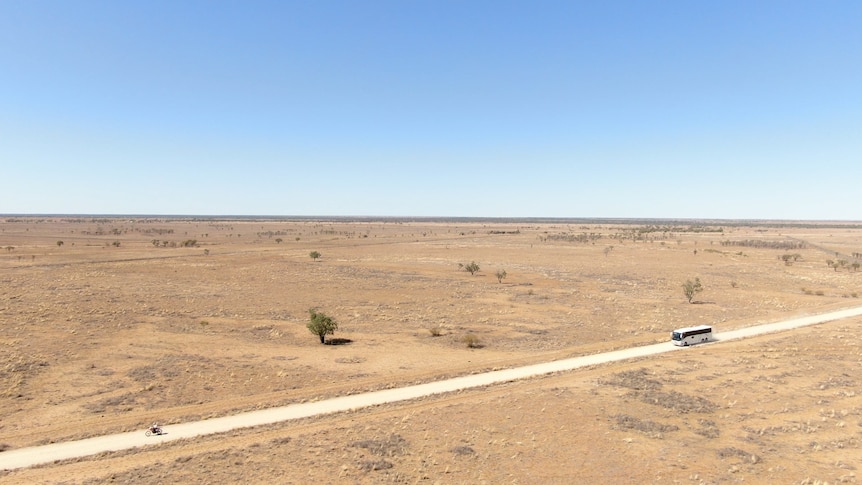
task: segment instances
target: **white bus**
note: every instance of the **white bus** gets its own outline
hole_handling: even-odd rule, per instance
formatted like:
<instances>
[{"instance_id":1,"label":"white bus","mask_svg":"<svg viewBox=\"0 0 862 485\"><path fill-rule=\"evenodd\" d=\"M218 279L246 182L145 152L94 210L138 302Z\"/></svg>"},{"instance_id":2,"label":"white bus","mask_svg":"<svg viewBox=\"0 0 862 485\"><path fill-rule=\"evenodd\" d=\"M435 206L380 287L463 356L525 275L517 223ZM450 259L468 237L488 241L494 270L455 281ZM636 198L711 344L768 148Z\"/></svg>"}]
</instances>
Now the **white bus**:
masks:
<instances>
[{"instance_id":1,"label":"white bus","mask_svg":"<svg viewBox=\"0 0 862 485\"><path fill-rule=\"evenodd\" d=\"M707 325L702 325L698 326L682 328L672 331L672 340L675 346L686 346L709 341L712 340L712 327Z\"/></svg>"}]
</instances>

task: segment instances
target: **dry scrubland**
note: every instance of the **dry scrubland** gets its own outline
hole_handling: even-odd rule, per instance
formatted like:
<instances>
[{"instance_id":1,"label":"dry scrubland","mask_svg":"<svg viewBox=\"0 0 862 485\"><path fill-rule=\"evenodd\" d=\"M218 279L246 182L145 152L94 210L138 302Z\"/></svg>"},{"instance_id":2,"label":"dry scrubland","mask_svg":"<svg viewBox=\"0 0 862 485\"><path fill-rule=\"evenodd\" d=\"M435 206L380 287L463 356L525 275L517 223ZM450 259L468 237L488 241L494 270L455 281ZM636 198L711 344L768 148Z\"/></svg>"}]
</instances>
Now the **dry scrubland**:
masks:
<instances>
[{"instance_id":1,"label":"dry scrubland","mask_svg":"<svg viewBox=\"0 0 862 485\"><path fill-rule=\"evenodd\" d=\"M706 323L720 331L861 304L862 275L853 264L862 249L862 227L854 225L647 224L317 221L9 218L0 223L0 447L6 449L143 428L151 421L177 422L668 340L671 328ZM3 483L154 483L246 481L254 483L564 483L582 482L729 483L856 483L862 461L862 339L857 318L743 341L697 347L652 358L366 410L0 474ZM322 345L305 327L310 306L337 319L336 345ZM705 290L687 304L681 283L699 276ZM474 261L482 268L474 276L458 267ZM467 334L480 340L476 349L462 343ZM501 284L494 275L507 271Z\"/></svg>"}]
</instances>

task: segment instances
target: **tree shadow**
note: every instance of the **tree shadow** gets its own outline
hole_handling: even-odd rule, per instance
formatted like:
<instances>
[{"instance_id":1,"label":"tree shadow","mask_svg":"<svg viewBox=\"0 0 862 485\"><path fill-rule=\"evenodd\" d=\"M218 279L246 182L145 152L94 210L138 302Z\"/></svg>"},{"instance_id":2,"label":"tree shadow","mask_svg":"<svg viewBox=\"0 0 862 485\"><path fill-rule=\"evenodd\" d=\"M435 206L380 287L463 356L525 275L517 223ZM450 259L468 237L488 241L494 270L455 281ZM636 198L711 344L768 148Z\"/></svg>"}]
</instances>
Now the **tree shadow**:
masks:
<instances>
[{"instance_id":1,"label":"tree shadow","mask_svg":"<svg viewBox=\"0 0 862 485\"><path fill-rule=\"evenodd\" d=\"M327 345L345 345L349 344L353 342L351 339L343 338L332 338L326 341Z\"/></svg>"},{"instance_id":2,"label":"tree shadow","mask_svg":"<svg viewBox=\"0 0 862 485\"><path fill-rule=\"evenodd\" d=\"M713 301L705 301L693 300L695 301L691 301L691 304L699 305L712 304L717 304Z\"/></svg>"}]
</instances>

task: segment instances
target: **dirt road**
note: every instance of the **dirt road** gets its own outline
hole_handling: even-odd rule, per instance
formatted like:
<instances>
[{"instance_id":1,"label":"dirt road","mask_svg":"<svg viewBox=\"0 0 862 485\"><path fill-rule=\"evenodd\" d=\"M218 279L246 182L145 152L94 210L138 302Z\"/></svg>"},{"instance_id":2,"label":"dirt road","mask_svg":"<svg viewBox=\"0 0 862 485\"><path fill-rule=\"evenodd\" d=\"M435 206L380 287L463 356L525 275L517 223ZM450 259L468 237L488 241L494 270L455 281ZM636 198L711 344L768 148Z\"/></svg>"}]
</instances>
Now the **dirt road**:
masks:
<instances>
[{"instance_id":1,"label":"dirt road","mask_svg":"<svg viewBox=\"0 0 862 485\"><path fill-rule=\"evenodd\" d=\"M194 422L171 425L162 436L146 437L143 430L55 444L11 450L0 453L0 469L11 470L55 461L144 446L161 442L188 438L319 415L339 412L505 382L595 365L652 355L683 349L666 342L656 344L585 356L449 379L441 381L298 404ZM862 306L848 309L761 325L716 334L717 342L738 339L862 315Z\"/></svg>"}]
</instances>

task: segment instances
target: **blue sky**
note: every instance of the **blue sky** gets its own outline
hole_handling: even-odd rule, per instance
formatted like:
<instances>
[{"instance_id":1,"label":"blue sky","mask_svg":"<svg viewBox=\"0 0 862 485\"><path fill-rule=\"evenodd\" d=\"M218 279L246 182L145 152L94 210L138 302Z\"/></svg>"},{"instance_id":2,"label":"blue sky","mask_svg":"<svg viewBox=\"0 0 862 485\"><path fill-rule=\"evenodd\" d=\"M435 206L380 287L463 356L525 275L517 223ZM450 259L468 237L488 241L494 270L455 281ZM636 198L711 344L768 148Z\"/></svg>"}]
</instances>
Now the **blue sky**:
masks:
<instances>
[{"instance_id":1,"label":"blue sky","mask_svg":"<svg viewBox=\"0 0 862 485\"><path fill-rule=\"evenodd\" d=\"M862 220L862 2L728 1L593 2L583 1L149 1L145 2L0 0L0 213L534 217L712 218Z\"/></svg>"}]
</instances>

